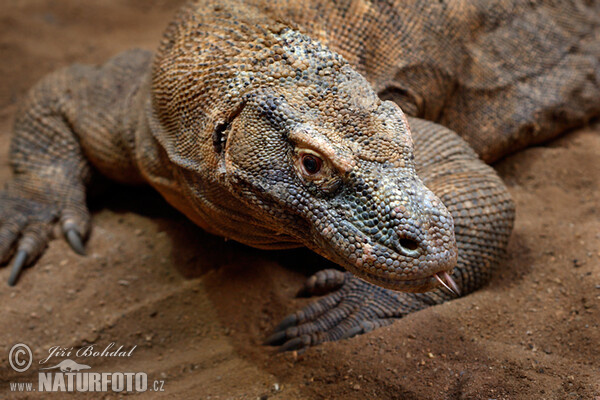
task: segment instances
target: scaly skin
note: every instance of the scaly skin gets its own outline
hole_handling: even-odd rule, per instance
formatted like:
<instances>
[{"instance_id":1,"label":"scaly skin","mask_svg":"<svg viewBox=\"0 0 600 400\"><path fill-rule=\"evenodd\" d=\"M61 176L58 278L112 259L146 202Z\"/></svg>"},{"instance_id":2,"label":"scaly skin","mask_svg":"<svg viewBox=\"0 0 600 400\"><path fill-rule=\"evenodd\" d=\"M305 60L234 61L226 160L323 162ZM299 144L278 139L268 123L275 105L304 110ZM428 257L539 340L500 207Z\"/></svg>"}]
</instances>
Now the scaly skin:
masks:
<instances>
[{"instance_id":1,"label":"scaly skin","mask_svg":"<svg viewBox=\"0 0 600 400\"><path fill-rule=\"evenodd\" d=\"M123 53L100 67L74 66L49 76L33 88L18 113L10 152L14 178L0 194L0 262L7 262L16 251L11 284L23 265L30 264L44 251L53 223L59 223L70 244L80 253L91 224L84 196L95 170L112 179L131 184L149 183L196 224L211 232L260 248L309 247L355 274L326 270L308 281L305 293L334 292L286 319L268 342L292 349L346 337L387 324L409 313L452 297L437 288L438 278L452 271L459 289L465 294L484 284L505 250L514 217L513 203L500 179L456 133L425 118L455 129L488 161L582 123L600 111L598 23L598 7L580 4L536 5L529 2L400 2L310 2L247 0L242 2L203 1L186 5L170 25L156 56L139 50Z\"/></svg>"}]
</instances>

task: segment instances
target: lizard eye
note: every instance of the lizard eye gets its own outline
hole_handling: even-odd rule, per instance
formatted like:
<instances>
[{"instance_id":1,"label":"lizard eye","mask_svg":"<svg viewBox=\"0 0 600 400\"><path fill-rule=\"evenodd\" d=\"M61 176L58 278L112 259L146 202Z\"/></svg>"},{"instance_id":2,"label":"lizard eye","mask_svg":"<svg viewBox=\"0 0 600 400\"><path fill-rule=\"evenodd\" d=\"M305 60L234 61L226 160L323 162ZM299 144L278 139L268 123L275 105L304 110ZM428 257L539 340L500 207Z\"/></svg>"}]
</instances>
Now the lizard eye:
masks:
<instances>
[{"instance_id":1,"label":"lizard eye","mask_svg":"<svg viewBox=\"0 0 600 400\"><path fill-rule=\"evenodd\" d=\"M323 162L320 158L312 154L302 154L302 165L307 174L312 175L318 173L321 169Z\"/></svg>"},{"instance_id":2,"label":"lizard eye","mask_svg":"<svg viewBox=\"0 0 600 400\"><path fill-rule=\"evenodd\" d=\"M300 178L304 184L314 188L317 188L326 193L332 193L338 188L341 182L339 175L335 173L329 160L320 154L313 150L304 148L296 148L294 158L294 167Z\"/></svg>"}]
</instances>

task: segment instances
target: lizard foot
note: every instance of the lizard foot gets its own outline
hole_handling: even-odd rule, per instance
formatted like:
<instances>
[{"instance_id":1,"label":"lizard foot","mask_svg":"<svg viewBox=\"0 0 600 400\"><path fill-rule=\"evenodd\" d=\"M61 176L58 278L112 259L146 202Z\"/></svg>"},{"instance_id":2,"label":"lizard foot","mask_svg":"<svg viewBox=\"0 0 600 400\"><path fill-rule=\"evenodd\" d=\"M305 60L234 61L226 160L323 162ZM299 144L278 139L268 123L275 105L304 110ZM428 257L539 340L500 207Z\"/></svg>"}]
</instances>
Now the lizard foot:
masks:
<instances>
[{"instance_id":1,"label":"lizard foot","mask_svg":"<svg viewBox=\"0 0 600 400\"><path fill-rule=\"evenodd\" d=\"M8 283L11 287L15 285L23 268L32 264L43 253L51 237L53 225L60 221L66 240L77 254L84 254L83 239L88 230L90 218L87 208L79 202L68 202L64 204L60 201L47 200L51 198L59 198L47 192L47 196L28 196L25 190L19 190L14 181L9 183L5 190L0 191L0 264L5 264L14 258Z\"/></svg>"},{"instance_id":2,"label":"lizard foot","mask_svg":"<svg viewBox=\"0 0 600 400\"><path fill-rule=\"evenodd\" d=\"M368 332L379 327L388 325L410 312L423 308L425 306L407 293L397 292L379 287L361 280L350 273L331 269L327 269L319 272L309 278L299 295L321 295L329 292L325 297L286 317L275 329L273 334L265 341L265 345L280 346L279 351L299 350L325 342L349 338L356 335Z\"/></svg>"}]
</instances>

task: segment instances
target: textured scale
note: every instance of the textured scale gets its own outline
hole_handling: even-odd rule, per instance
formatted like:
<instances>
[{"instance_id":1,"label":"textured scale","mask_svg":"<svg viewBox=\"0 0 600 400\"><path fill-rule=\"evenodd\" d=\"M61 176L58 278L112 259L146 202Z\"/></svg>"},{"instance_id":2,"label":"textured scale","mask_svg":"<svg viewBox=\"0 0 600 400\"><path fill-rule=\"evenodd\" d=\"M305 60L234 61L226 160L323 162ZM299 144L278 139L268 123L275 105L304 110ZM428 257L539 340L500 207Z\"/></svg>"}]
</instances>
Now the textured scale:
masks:
<instances>
[{"instance_id":1,"label":"textured scale","mask_svg":"<svg viewBox=\"0 0 600 400\"><path fill-rule=\"evenodd\" d=\"M451 298L436 279L450 272L462 293L469 293L485 283L502 258L512 227L515 209L505 187L488 163L526 146L545 140L600 114L600 6L594 2L481 1L278 0L200 1L186 4L167 29L156 55L140 50L126 51L99 67L76 65L47 76L30 91L17 114L10 154L14 177L0 193L0 262L7 262L16 254L11 281L14 285L22 266L33 263L43 251L57 222L73 248L80 253L91 225L85 193L96 172L123 183L152 185L174 206L207 231L260 248L308 247L353 273L325 270L308 280L304 294L327 296L286 318L267 342L288 350L344 338L388 324L406 314Z\"/></svg>"}]
</instances>

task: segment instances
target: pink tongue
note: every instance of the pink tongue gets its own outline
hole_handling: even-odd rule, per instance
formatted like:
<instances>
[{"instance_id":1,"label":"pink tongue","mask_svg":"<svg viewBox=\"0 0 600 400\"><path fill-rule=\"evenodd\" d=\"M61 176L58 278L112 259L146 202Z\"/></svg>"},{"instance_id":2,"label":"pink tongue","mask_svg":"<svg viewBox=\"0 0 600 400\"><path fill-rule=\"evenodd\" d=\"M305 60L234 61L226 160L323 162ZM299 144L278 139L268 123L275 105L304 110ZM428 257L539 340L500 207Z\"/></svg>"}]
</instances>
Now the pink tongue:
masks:
<instances>
[{"instance_id":1,"label":"pink tongue","mask_svg":"<svg viewBox=\"0 0 600 400\"><path fill-rule=\"evenodd\" d=\"M441 277L437 273L433 276L448 290L452 293L457 296L460 296L460 290L457 284L456 283L446 271L440 273Z\"/></svg>"}]
</instances>

